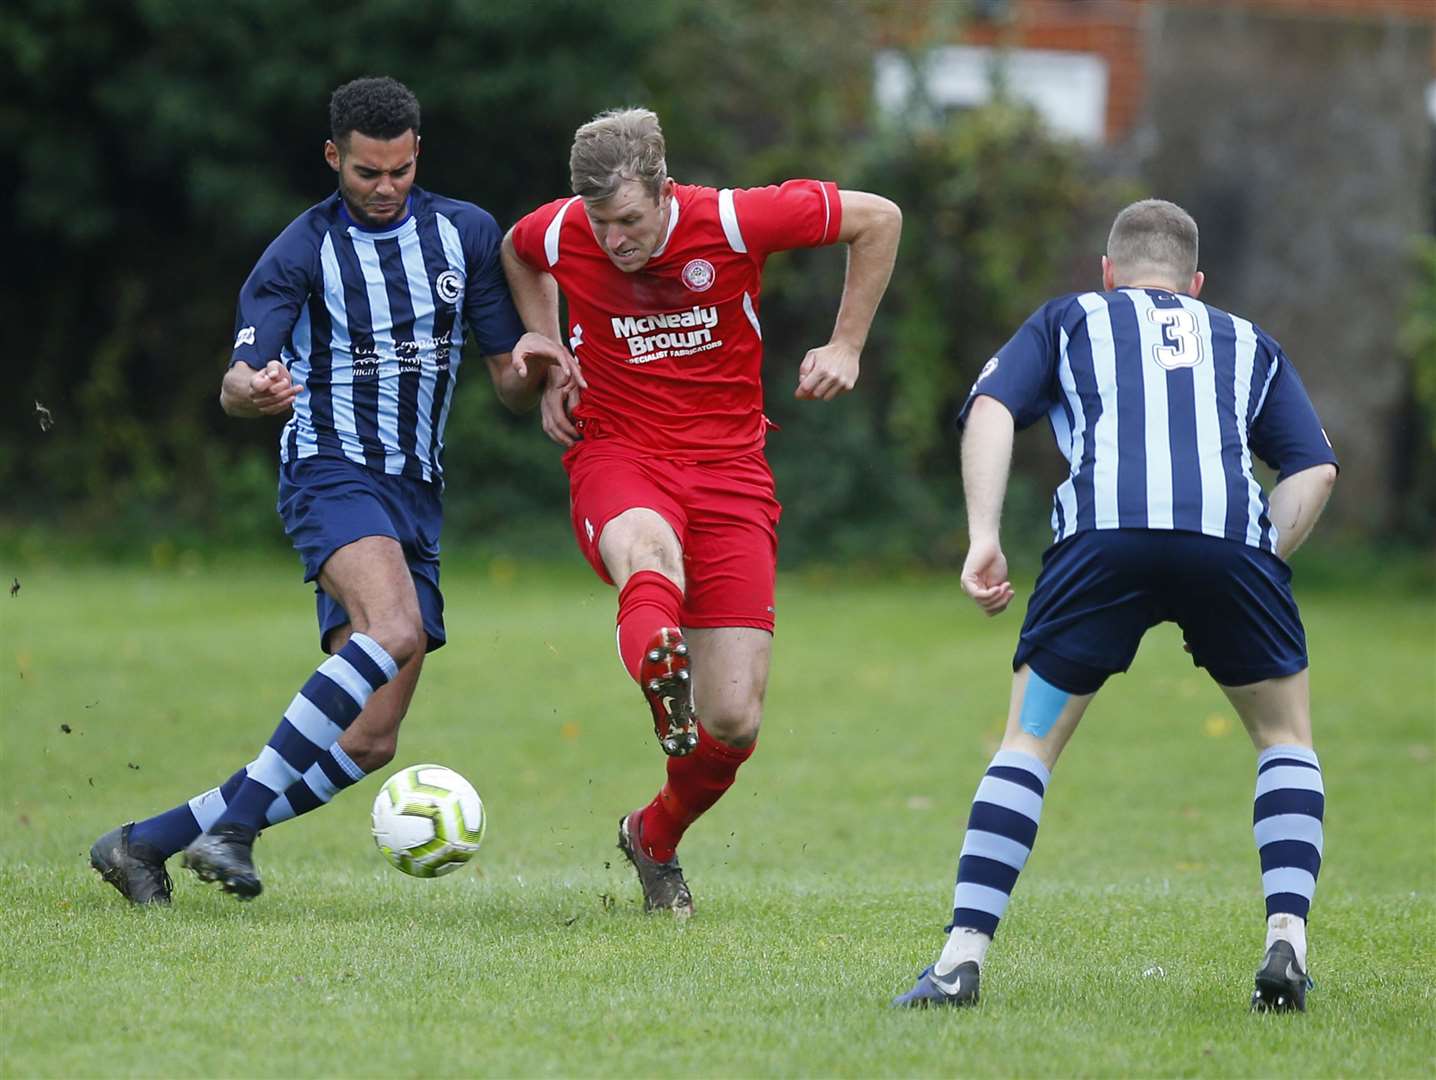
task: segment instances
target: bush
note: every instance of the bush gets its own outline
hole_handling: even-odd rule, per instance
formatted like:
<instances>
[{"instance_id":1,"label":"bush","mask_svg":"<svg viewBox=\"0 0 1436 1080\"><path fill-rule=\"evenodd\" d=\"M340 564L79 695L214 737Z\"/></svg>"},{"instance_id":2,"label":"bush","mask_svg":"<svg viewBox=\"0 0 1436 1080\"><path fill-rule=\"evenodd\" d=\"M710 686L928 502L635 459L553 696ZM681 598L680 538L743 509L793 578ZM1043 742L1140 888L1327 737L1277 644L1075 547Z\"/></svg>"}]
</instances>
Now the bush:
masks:
<instances>
[{"instance_id":1,"label":"bush","mask_svg":"<svg viewBox=\"0 0 1436 1080\"><path fill-rule=\"evenodd\" d=\"M633 7L570 0L534 5L375 0L336 20L327 11L242 0L216 7L161 0L132 4L15 0L0 55L21 77L0 112L0 134L14 159L3 173L14 212L11 261L28 269L21 287L0 293L0 321L31 329L17 390L0 403L0 523L67 529L120 545L194 536L231 544L271 543L276 424L228 420L216 404L238 286L269 239L296 214L331 191L332 176L320 160L330 88L361 73L389 72L411 84L425 106L422 184L487 205L503 222L566 189L566 151L573 127L606 106L647 101L662 114L678 179L740 186L814 174L894 197L907 221L897 272L874 326L857 392L834 404L794 402L792 392L803 353L828 339L842 283L842 257L831 251L786 254L769 264L764 311L769 412L782 427L770 447L786 505L783 559L956 559L963 545L953 414L979 366L1048 292L1065 285L1071 250L1089 218L1113 204L1078 150L1050 139L1032 112L1007 102L929 122L871 123L873 21L900 9L854 4L837 20L826 1L668 0ZM479 358L468 355L447 437L449 544L566 533L566 488L556 455L533 418L513 419L493 399ZM36 402L54 422L42 432ZM1025 500L1045 520L1042 498Z\"/></svg>"}]
</instances>

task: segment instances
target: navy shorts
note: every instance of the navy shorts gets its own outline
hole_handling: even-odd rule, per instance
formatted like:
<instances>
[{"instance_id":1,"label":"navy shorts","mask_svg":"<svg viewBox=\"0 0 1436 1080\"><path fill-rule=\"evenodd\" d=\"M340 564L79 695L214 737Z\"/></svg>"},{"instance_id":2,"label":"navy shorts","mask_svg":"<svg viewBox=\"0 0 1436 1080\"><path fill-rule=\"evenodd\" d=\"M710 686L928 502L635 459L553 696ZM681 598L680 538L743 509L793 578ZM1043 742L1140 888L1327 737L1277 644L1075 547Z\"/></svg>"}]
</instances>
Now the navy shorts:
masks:
<instances>
[{"instance_id":1,"label":"navy shorts","mask_svg":"<svg viewBox=\"0 0 1436 1080\"><path fill-rule=\"evenodd\" d=\"M444 602L439 586L439 540L442 522L441 487L421 480L383 474L343 458L313 457L281 464L277 507L287 534L304 563L305 581L315 581L327 559L342 546L368 536L386 536L399 541L414 581L430 652L444 645L446 638L443 617ZM351 621L341 605L316 584L316 608L322 650L330 633Z\"/></svg>"},{"instance_id":2,"label":"navy shorts","mask_svg":"<svg viewBox=\"0 0 1436 1080\"><path fill-rule=\"evenodd\" d=\"M1015 670L1026 662L1048 682L1071 693L1093 693L1110 674L1127 670L1147 629L1169 620L1180 625L1196 665L1205 668L1220 685L1236 686L1294 674L1308 667L1305 634L1290 586L1291 568L1271 553L1234 541L1181 530L1084 530L1048 549L1029 604L1013 664Z\"/></svg>"}]
</instances>

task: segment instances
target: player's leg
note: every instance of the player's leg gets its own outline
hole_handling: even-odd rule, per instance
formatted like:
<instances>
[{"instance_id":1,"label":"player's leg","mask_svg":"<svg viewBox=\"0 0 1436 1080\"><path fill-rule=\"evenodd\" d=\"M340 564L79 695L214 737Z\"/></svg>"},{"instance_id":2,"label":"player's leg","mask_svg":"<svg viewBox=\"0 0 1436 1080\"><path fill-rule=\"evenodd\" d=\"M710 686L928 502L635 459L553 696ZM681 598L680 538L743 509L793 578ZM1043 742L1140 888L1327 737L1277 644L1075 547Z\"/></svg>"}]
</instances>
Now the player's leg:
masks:
<instances>
[{"instance_id":1,"label":"player's leg","mask_svg":"<svg viewBox=\"0 0 1436 1080\"><path fill-rule=\"evenodd\" d=\"M218 819L185 850L185 863L205 881L217 881L241 898L257 895L262 888L249 851L273 801L303 777L337 741L363 710L373 692L388 683L423 647L424 631L416 592L400 543L389 536L366 536L337 549L324 563L318 578L321 588L347 611L354 630L345 645L325 661L294 697L277 728Z\"/></svg>"},{"instance_id":2,"label":"player's leg","mask_svg":"<svg viewBox=\"0 0 1436 1080\"><path fill-rule=\"evenodd\" d=\"M698 717L692 752L668 759L666 782L650 802L621 820L619 845L638 870L648 909L664 908L682 915L692 911L692 899L675 854L685 830L729 790L741 765L751 756L760 725L771 657L778 506L774 497L771 474L760 454L715 468L694 465L684 472L682 489L688 529L683 553L689 574L684 609L684 633L691 652L694 701Z\"/></svg>"},{"instance_id":3,"label":"player's leg","mask_svg":"<svg viewBox=\"0 0 1436 1080\"><path fill-rule=\"evenodd\" d=\"M1305 633L1290 586L1291 570L1273 555L1244 544L1189 534L1174 541L1181 547L1181 563L1193 577L1180 592L1192 600L1179 606L1178 619L1196 663L1208 670L1238 712L1258 753L1252 829L1260 857L1267 926L1264 959L1256 977L1252 1008L1282 1011L1304 1009L1308 978L1306 922L1322 859L1325 800L1320 764L1312 743Z\"/></svg>"},{"instance_id":4,"label":"player's leg","mask_svg":"<svg viewBox=\"0 0 1436 1080\"><path fill-rule=\"evenodd\" d=\"M240 769L223 782L156 816L116 827L99 838L90 850L91 865L126 898L135 903L169 903L173 887L165 866L167 859L185 848L217 821L248 775L248 766ZM302 778L271 803L266 813L266 825L275 825L327 802L333 795L365 775L336 742ZM320 776L332 777L327 786Z\"/></svg>"},{"instance_id":5,"label":"player's leg","mask_svg":"<svg viewBox=\"0 0 1436 1080\"><path fill-rule=\"evenodd\" d=\"M317 809L331 801L336 795L392 761L396 751L399 726L409 708L423 667L428 639L425 635L422 646L402 667L391 681L374 692L360 713L331 748L321 755L302 777L271 803L266 815L266 824L277 824ZM333 635L333 650L337 652L347 643L352 629L347 625Z\"/></svg>"},{"instance_id":6,"label":"player's leg","mask_svg":"<svg viewBox=\"0 0 1436 1080\"><path fill-rule=\"evenodd\" d=\"M263 822L263 811L306 773L325 751L334 746L367 706L371 696L407 667L416 679L415 659L424 652L425 638L416 590L399 542L387 536L367 536L341 547L330 556L319 575L319 586L349 613L350 633L297 696L245 782L214 825L234 824L255 829ZM369 714L369 740L392 738L402 714L391 708ZM412 693L412 683L398 688L401 703Z\"/></svg>"},{"instance_id":7,"label":"player's leg","mask_svg":"<svg viewBox=\"0 0 1436 1080\"><path fill-rule=\"evenodd\" d=\"M567 463L570 475L572 524L579 547L599 577L620 589L616 633L619 656L629 674L637 681L650 710L660 746L670 755L687 754L697 742L688 646L681 631L685 581L682 534L686 516L673 495L678 467L624 450L597 443L585 446ZM691 912L691 897L676 859L656 860L645 852L637 811L619 818L618 845L637 871L647 911L668 910L683 918Z\"/></svg>"},{"instance_id":8,"label":"player's leg","mask_svg":"<svg viewBox=\"0 0 1436 1080\"><path fill-rule=\"evenodd\" d=\"M1325 796L1320 764L1312 743L1307 670L1295 674L1241 686L1221 686L1245 725L1258 753L1252 827L1260 858L1267 922L1264 961L1257 974L1252 1006L1255 1010L1304 1010L1308 977L1306 925L1323 854Z\"/></svg>"},{"instance_id":9,"label":"player's leg","mask_svg":"<svg viewBox=\"0 0 1436 1080\"><path fill-rule=\"evenodd\" d=\"M323 753L304 775L270 804L264 821L267 826L277 825L327 804L338 794L393 759L399 723L408 710L422 667L425 653L421 650L403 666L393 680L373 693L361 713L333 746ZM247 776L247 767L237 771L224 782L155 817L115 828L97 840L91 851L91 862L125 897L139 903L167 903L173 887L163 864L216 822ZM339 651L349 640L348 624L331 636L330 653Z\"/></svg>"},{"instance_id":10,"label":"player's leg","mask_svg":"<svg viewBox=\"0 0 1436 1080\"><path fill-rule=\"evenodd\" d=\"M683 877L676 850L686 830L730 789L741 766L752 755L760 726L771 656L772 633L751 627L689 628L685 634L692 653L692 684L697 714L704 719L696 726L697 741L690 754L668 757L666 782L651 802L620 820L619 846L634 864L643 883L646 910L670 910L683 917L694 909L691 893Z\"/></svg>"},{"instance_id":11,"label":"player's leg","mask_svg":"<svg viewBox=\"0 0 1436 1080\"><path fill-rule=\"evenodd\" d=\"M1096 692L1110 675L1128 668L1145 631L1161 619L1142 577L1142 558L1148 539L1113 530L1081 532L1049 549L1030 600L1013 662L1014 674L1004 738L976 791L959 857L950 933L938 960L921 974L912 990L893 1001L898 1006L965 1005L977 1002L982 962L1034 843L1052 769Z\"/></svg>"},{"instance_id":12,"label":"player's leg","mask_svg":"<svg viewBox=\"0 0 1436 1080\"><path fill-rule=\"evenodd\" d=\"M695 698L705 733L714 743L735 751L750 751L759 736L771 664L773 633L771 629L748 626L694 627L686 631L693 646Z\"/></svg>"},{"instance_id":13,"label":"player's leg","mask_svg":"<svg viewBox=\"0 0 1436 1080\"><path fill-rule=\"evenodd\" d=\"M650 856L664 861L671 859L685 831L731 787L740 766L751 756L759 732L771 658L772 633L752 627L721 628L690 628L686 633L692 651L695 704L701 719L698 744L692 754L668 761L667 781L653 801L642 812L644 847Z\"/></svg>"},{"instance_id":14,"label":"player's leg","mask_svg":"<svg viewBox=\"0 0 1436 1080\"><path fill-rule=\"evenodd\" d=\"M657 738L666 753L687 753L695 740L688 666L688 650L680 630L685 584L683 537L686 516L673 495L680 467L625 448L598 443L580 446L580 452L569 461L572 524L579 547L599 577L619 590L616 635L619 657L630 676L638 683L651 712Z\"/></svg>"},{"instance_id":15,"label":"player's leg","mask_svg":"<svg viewBox=\"0 0 1436 1080\"><path fill-rule=\"evenodd\" d=\"M606 572L619 590L616 636L620 657L631 677L637 681L649 705L657 735L666 754L686 755L696 743L689 666L689 647L679 626L684 594L683 551L673 526L658 512L642 505L624 510L604 525L598 547Z\"/></svg>"},{"instance_id":16,"label":"player's leg","mask_svg":"<svg viewBox=\"0 0 1436 1080\"><path fill-rule=\"evenodd\" d=\"M427 653L443 646L446 640L439 576L437 538L442 516L435 493L388 477L379 488L389 502L390 517L404 549L422 618L420 646L389 683L375 691L361 712L336 743L302 777L271 804L266 815L268 823L274 824L323 806L337 794L391 761L397 749L398 729L412 701ZM350 640L354 628L344 607L321 588L315 591L322 649L330 654L340 651Z\"/></svg>"},{"instance_id":17,"label":"player's leg","mask_svg":"<svg viewBox=\"0 0 1436 1080\"><path fill-rule=\"evenodd\" d=\"M623 511L604 525L598 549L609 577L618 587L617 645L624 665L640 686L651 712L657 737L670 762L682 761L698 741L693 704L689 645L680 628L683 593L683 556L676 532L660 514L644 506ZM692 913L692 899L672 849L661 859L649 853L639 811L620 818L617 844L635 868L643 890L646 911L667 910L682 918Z\"/></svg>"},{"instance_id":18,"label":"player's leg","mask_svg":"<svg viewBox=\"0 0 1436 1080\"><path fill-rule=\"evenodd\" d=\"M422 649L403 665L391 681L374 692L360 713L335 744L325 751L305 773L269 805L264 824L274 826L314 810L330 802L335 796L393 760L399 726L412 700L426 655ZM242 769L220 786L175 809L189 810L194 834L170 852L178 851L219 819L248 772ZM346 624L330 636L330 653L337 653L348 643L352 628Z\"/></svg>"},{"instance_id":19,"label":"player's leg","mask_svg":"<svg viewBox=\"0 0 1436 1080\"><path fill-rule=\"evenodd\" d=\"M1036 648L1014 674L1005 734L975 793L959 858L949 936L937 961L920 975L913 988L893 1002L898 1006L967 1005L978 1002L981 967L1019 876L1033 848L1052 769L1107 674Z\"/></svg>"},{"instance_id":20,"label":"player's leg","mask_svg":"<svg viewBox=\"0 0 1436 1080\"><path fill-rule=\"evenodd\" d=\"M402 544L422 612L422 625L429 649L443 644L442 594L438 590L438 534L442 522L439 494L426 486L377 475L344 461L312 459L281 468L280 509L287 531L305 563L307 580L318 579L338 551L361 539L391 538ZM222 818L251 775L262 767L261 757L219 785L155 817L118 827L99 839L91 850L91 864L128 899L137 902L168 902L171 886L163 863ZM264 824L274 824L305 808L313 808L366 773L346 751L357 748L360 759L385 743L383 733L395 727L407 706L422 662L422 645L397 676L393 690L382 688L361 713L355 733L321 751L315 763L264 810ZM321 648L331 655L352 648L350 618L340 603L322 589L316 589Z\"/></svg>"}]
</instances>

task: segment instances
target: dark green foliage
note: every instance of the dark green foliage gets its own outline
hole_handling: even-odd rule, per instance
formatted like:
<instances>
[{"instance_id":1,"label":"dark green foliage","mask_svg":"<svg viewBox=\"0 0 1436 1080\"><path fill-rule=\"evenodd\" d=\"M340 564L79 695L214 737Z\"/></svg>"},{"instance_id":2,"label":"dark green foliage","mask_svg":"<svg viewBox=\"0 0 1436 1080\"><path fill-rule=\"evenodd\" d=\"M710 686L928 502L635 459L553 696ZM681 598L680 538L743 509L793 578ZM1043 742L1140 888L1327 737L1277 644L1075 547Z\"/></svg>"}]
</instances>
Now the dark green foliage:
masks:
<instances>
[{"instance_id":1,"label":"dark green foliage","mask_svg":"<svg viewBox=\"0 0 1436 1080\"><path fill-rule=\"evenodd\" d=\"M1436 237L1420 237L1413 257L1418 266L1408 319L1403 329L1402 345L1413 361L1416 400L1427 416L1422 434L1432 449L1436 449Z\"/></svg>"},{"instance_id":2,"label":"dark green foliage","mask_svg":"<svg viewBox=\"0 0 1436 1080\"><path fill-rule=\"evenodd\" d=\"M781 256L769 263L764 304L769 412L782 427L770 447L785 504L785 559L952 559L962 548L953 414L976 370L1046 292L1079 284L1068 274L1074 238L1109 208L1077 152L1047 138L1030 112L1010 106L875 127L869 91L879 5L676 0L633 5L376 0L362 5L282 5L255 0L199 5L170 0L120 4L18 0L9 8L0 59L13 76L0 105L6 193L14 215L9 264L26 272L0 299L17 387L0 408L0 478L6 523L84 529L104 545L209 537L240 543L271 542L276 423L226 419L216 405L239 285L264 246L294 215L331 192L334 178L321 159L330 90L357 75L389 73L411 86L424 107L421 185L487 205L505 225L536 204L567 192L567 151L573 127L607 106L647 102L663 115L673 174L682 181L744 185L815 174L886 194L902 204L907 219L899 267L874 329L857 393L835 404L794 402L795 373L805 351L827 341L842 282L842 255L834 250ZM533 530L561 542L567 517L559 457L532 417L511 418L495 401L477 357L470 356L448 437L450 540L521 544ZM42 432L37 401L54 422Z\"/></svg>"},{"instance_id":3,"label":"dark green foliage","mask_svg":"<svg viewBox=\"0 0 1436 1080\"><path fill-rule=\"evenodd\" d=\"M1413 261L1416 267L1406 321L1402 328L1401 347L1411 365L1412 388L1409 413L1402 428L1403 442L1407 443L1395 457L1398 470L1396 482L1404 497L1402 501L1404 533L1414 538L1429 537L1436 528L1436 475L1430 466L1436 461L1436 237L1422 236L1414 244Z\"/></svg>"},{"instance_id":4,"label":"dark green foliage","mask_svg":"<svg viewBox=\"0 0 1436 1080\"><path fill-rule=\"evenodd\" d=\"M823 343L840 284L837 268L828 252L792 256L771 265L765 311L769 411L786 429L770 446L786 505L786 553L839 560L868 555L949 562L964 548L955 416L981 366L1035 308L1054 292L1096 285L1096 254L1077 272L1069 264L1085 232L1090 252L1101 251L1101 231L1124 193L1119 186L1100 183L1076 150L1049 138L1030 109L1002 102L939 120L895 121L871 133L851 151L843 183L888 195L904 209L904 236L891 287L870 337L857 394L834 406L792 402L796 363L806 348ZM1045 496L1027 499L1025 485L1012 501L1008 520L1018 529L1043 531L1049 511ZM1057 458L1049 442L1028 439L1022 451L1051 467Z\"/></svg>"}]
</instances>

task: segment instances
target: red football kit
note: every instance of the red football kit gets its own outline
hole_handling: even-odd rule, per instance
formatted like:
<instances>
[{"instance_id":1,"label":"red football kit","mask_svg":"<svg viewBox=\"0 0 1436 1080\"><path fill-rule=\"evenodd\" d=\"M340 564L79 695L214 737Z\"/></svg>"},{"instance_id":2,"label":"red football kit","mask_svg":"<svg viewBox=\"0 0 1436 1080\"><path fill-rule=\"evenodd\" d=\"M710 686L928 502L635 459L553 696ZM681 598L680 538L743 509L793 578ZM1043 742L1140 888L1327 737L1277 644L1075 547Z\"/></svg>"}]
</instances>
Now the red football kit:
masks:
<instances>
[{"instance_id":1,"label":"red football kit","mask_svg":"<svg viewBox=\"0 0 1436 1080\"><path fill-rule=\"evenodd\" d=\"M570 477L573 524L579 545L600 577L610 580L598 552L598 538L609 520L633 506L652 508L672 526L684 550L686 581L682 623L695 627L750 626L772 631L778 504L763 449L767 423L762 410L760 294L762 266L770 252L835 243L841 226L841 206L836 184L795 179L779 186L728 190L676 184L665 241L640 271L627 274L613 264L598 243L579 197L553 201L522 218L511 232L515 251L530 267L554 275L569 305L569 343L588 381L573 418L583 437L563 458Z\"/></svg>"}]
</instances>

